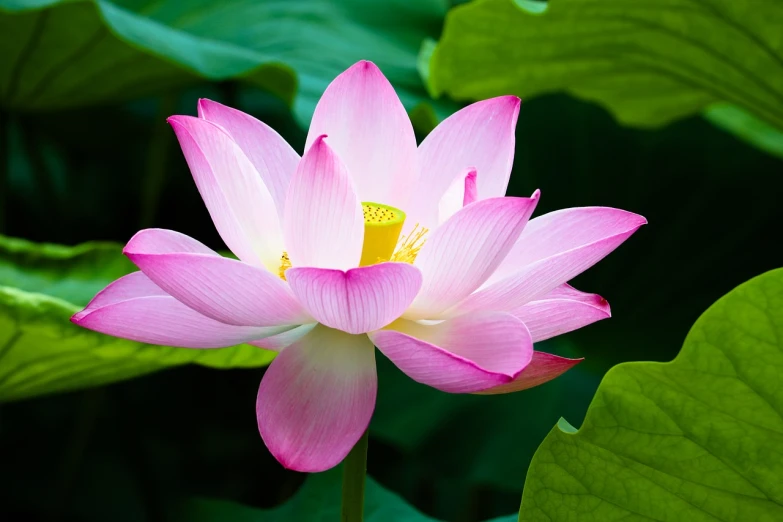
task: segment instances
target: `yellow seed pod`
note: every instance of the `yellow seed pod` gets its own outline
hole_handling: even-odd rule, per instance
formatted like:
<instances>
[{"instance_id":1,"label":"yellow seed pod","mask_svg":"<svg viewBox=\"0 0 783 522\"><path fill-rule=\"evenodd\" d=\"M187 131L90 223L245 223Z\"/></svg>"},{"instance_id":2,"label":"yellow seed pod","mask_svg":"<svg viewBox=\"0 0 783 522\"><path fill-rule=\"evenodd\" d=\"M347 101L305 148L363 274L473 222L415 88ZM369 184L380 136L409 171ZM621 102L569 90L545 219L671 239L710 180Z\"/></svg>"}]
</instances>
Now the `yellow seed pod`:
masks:
<instances>
[{"instance_id":1,"label":"yellow seed pod","mask_svg":"<svg viewBox=\"0 0 783 522\"><path fill-rule=\"evenodd\" d=\"M364 202L362 205L365 223L363 248L360 262L360 266L366 266L390 260L397 244L405 219L405 213L400 210L390 206L371 202Z\"/></svg>"}]
</instances>

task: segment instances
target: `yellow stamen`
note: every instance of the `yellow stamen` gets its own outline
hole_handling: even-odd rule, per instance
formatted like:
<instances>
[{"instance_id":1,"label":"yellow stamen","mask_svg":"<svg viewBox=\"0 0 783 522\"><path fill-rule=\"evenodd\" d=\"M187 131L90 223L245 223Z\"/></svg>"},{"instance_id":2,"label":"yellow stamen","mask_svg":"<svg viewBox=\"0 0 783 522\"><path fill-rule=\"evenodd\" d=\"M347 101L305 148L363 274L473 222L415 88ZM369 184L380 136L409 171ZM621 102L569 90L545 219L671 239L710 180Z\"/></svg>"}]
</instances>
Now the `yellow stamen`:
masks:
<instances>
[{"instance_id":1,"label":"yellow stamen","mask_svg":"<svg viewBox=\"0 0 783 522\"><path fill-rule=\"evenodd\" d=\"M366 266L386 261L392 257L405 219L405 213L400 210L390 206L365 201L362 205L365 223L363 249L359 266Z\"/></svg>"},{"instance_id":2,"label":"yellow stamen","mask_svg":"<svg viewBox=\"0 0 783 522\"><path fill-rule=\"evenodd\" d=\"M390 259L391 261L408 263L413 264L420 250L426 241L425 237L429 229L416 224L409 234L403 237L399 247Z\"/></svg>"},{"instance_id":3,"label":"yellow stamen","mask_svg":"<svg viewBox=\"0 0 783 522\"><path fill-rule=\"evenodd\" d=\"M278 272L279 277L285 281L286 280L285 273L287 269L292 267L292 265L288 255L286 251L283 251L281 258L281 263Z\"/></svg>"}]
</instances>

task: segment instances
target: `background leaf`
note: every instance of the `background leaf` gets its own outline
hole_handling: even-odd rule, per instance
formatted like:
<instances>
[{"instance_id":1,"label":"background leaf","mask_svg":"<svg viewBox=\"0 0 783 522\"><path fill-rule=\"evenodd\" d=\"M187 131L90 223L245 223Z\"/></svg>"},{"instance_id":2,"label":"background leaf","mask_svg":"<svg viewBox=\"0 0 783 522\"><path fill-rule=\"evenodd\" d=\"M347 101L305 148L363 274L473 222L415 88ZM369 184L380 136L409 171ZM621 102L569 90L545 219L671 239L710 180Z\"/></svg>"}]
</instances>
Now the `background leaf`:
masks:
<instances>
[{"instance_id":1,"label":"background leaf","mask_svg":"<svg viewBox=\"0 0 783 522\"><path fill-rule=\"evenodd\" d=\"M83 329L69 322L69 318L91 299L93 295L114 279L132 271L132 266L122 254L120 245L103 243L87 244L72 248L55 245L38 245L25 241L0 236L0 401L16 400L33 396L97 386L134 377L173 366L192 363L218 368L255 367L267 365L273 358L275 353L248 345L218 350L191 350L179 348L155 346L119 339Z\"/></svg>"},{"instance_id":2,"label":"background leaf","mask_svg":"<svg viewBox=\"0 0 783 522\"><path fill-rule=\"evenodd\" d=\"M545 4L528 0L480 0L454 9L448 16L441 40L432 56L429 81L434 92L445 92L458 99L478 99L512 92L524 98L548 92L564 91L607 107L622 124L652 128L698 112L720 102L738 107L779 130L783 129L783 43L778 34L783 21L783 3L764 0L669 0L657 3L638 3L619 0L552 0ZM746 137L764 129L722 125L727 129ZM767 151L779 153L778 147L765 147Z\"/></svg>"},{"instance_id":3,"label":"background leaf","mask_svg":"<svg viewBox=\"0 0 783 522\"><path fill-rule=\"evenodd\" d=\"M205 499L193 499L173 518L173 522L221 522L229 520L233 522L285 522L303 520L315 522L326 522L338 520L340 515L341 479L342 467L325 472L310 475L301 489L287 502L278 508L267 510L260 510L225 501ZM367 522L435 522L433 518L427 517L408 505L398 496L384 489L368 476L365 493L365 509L364 516ZM498 518L487 522L511 522L516 520L516 516L512 515L507 517Z\"/></svg>"},{"instance_id":4,"label":"background leaf","mask_svg":"<svg viewBox=\"0 0 783 522\"><path fill-rule=\"evenodd\" d=\"M616 366L604 377L579 432L564 422L552 430L536 453L528 474L520 514L523 522L580 520L589 521L637 520L698 521L771 521L783 519L783 387L779 386L783 365L783 268L752 279L716 302L694 325L676 359L669 363L629 363Z\"/></svg>"},{"instance_id":5,"label":"background leaf","mask_svg":"<svg viewBox=\"0 0 783 522\"><path fill-rule=\"evenodd\" d=\"M436 36L448 4L443 0L427 0L415 3L397 0L369 4L360 0L340 1L325 0L249 2L238 0L217 3L210 1L93 0L24 2L0 0L0 49L15 60L4 60L0 68L0 105L17 110L48 110L137 98L208 80L238 79L269 91L294 105L294 112L301 123L307 124L317 101L327 84L338 74L360 59L374 60L395 84L407 108L412 109L427 97L416 69L416 55L424 38ZM444 115L450 103L439 103Z\"/></svg>"}]
</instances>

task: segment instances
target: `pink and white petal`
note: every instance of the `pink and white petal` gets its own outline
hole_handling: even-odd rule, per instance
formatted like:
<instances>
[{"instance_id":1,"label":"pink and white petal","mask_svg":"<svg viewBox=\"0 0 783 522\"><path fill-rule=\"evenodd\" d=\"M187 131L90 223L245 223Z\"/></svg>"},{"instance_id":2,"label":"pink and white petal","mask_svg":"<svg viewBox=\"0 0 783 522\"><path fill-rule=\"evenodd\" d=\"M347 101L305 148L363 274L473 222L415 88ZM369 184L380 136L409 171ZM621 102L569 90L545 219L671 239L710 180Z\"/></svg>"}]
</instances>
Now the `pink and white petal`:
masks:
<instances>
[{"instance_id":1,"label":"pink and white petal","mask_svg":"<svg viewBox=\"0 0 783 522\"><path fill-rule=\"evenodd\" d=\"M310 126L305 151L322 135L328 135L332 146L345 164L352 177L361 201L377 202L405 209L418 173L415 134L407 114L394 89L375 64L367 61L360 61L338 76L327 88L317 105Z\"/></svg>"},{"instance_id":2,"label":"pink and white petal","mask_svg":"<svg viewBox=\"0 0 783 522\"><path fill-rule=\"evenodd\" d=\"M538 202L538 191L530 198L494 198L478 201L461 209L431 233L416 259L414 264L422 271L424 282L418 296L404 316L408 319L438 319L440 313L454 305L477 289L494 272L519 236Z\"/></svg>"},{"instance_id":3,"label":"pink and white petal","mask_svg":"<svg viewBox=\"0 0 783 522\"><path fill-rule=\"evenodd\" d=\"M266 326L297 325L313 321L299 304L284 281L265 270L236 260L212 255L184 253L152 254L135 251L130 242L125 251L126 255L156 284L171 296L204 315L227 324L246 326Z\"/></svg>"},{"instance_id":4,"label":"pink and white petal","mask_svg":"<svg viewBox=\"0 0 783 522\"><path fill-rule=\"evenodd\" d=\"M77 320L83 316L99 308L119 302L141 297L164 296L168 296L168 294L157 286L145 275L142 272L138 271L126 275L118 279L111 283L97 294L87 305L84 309L73 316L72 320Z\"/></svg>"},{"instance_id":5,"label":"pink and white petal","mask_svg":"<svg viewBox=\"0 0 783 522\"><path fill-rule=\"evenodd\" d=\"M541 298L510 311L510 313L524 322L531 333L534 342L538 342L578 329L595 322L611 317L611 312L608 302L599 295L580 292L569 285L565 284L556 288Z\"/></svg>"},{"instance_id":6,"label":"pink and white petal","mask_svg":"<svg viewBox=\"0 0 783 522\"><path fill-rule=\"evenodd\" d=\"M279 269L283 245L279 219L272 196L259 174L234 140L219 126L204 119L187 116L172 116L167 120L174 129L199 191L222 238L231 251L244 262L258 266L264 266L274 274Z\"/></svg>"},{"instance_id":7,"label":"pink and white petal","mask_svg":"<svg viewBox=\"0 0 783 522\"><path fill-rule=\"evenodd\" d=\"M363 243L364 223L361 204L356 194L350 177L344 165L321 136L309 148L300 162L289 186L285 209L284 230L286 250L293 266L307 266L345 270L359 265Z\"/></svg>"},{"instance_id":8,"label":"pink and white petal","mask_svg":"<svg viewBox=\"0 0 783 522\"><path fill-rule=\"evenodd\" d=\"M543 352L535 351L530 363L512 382L479 392L477 393L486 395L509 393L523 390L531 388L552 380L561 375L584 359L570 359Z\"/></svg>"},{"instance_id":9,"label":"pink and white petal","mask_svg":"<svg viewBox=\"0 0 783 522\"><path fill-rule=\"evenodd\" d=\"M629 235L648 222L642 216L626 211L609 207L576 207L556 211L531 219L514 246L488 282L494 282L513 274L526 266L571 250L582 248L599 241L618 236Z\"/></svg>"},{"instance_id":10,"label":"pink and white petal","mask_svg":"<svg viewBox=\"0 0 783 522\"><path fill-rule=\"evenodd\" d=\"M414 299L421 286L422 277L417 267L404 263L387 262L353 269L347 271L302 267L291 268L286 273L287 280L295 296L313 318L324 325L353 334L365 333L385 326L399 317Z\"/></svg>"},{"instance_id":11,"label":"pink and white petal","mask_svg":"<svg viewBox=\"0 0 783 522\"><path fill-rule=\"evenodd\" d=\"M375 406L377 383L374 349L366 335L350 335L318 325L309 334L280 352L264 375L259 390L256 409L260 434L270 452L285 468L305 472L319 472L333 467L343 460L368 427Z\"/></svg>"},{"instance_id":12,"label":"pink and white petal","mask_svg":"<svg viewBox=\"0 0 783 522\"><path fill-rule=\"evenodd\" d=\"M514 156L515 130L520 102L515 96L503 96L472 104L446 119L427 136L418 149L418 154L421 176L409 214L424 226L433 227L437 218L438 202L458 173L469 167L475 167L479 174L478 184L478 199L505 196Z\"/></svg>"},{"instance_id":13,"label":"pink and white petal","mask_svg":"<svg viewBox=\"0 0 783 522\"><path fill-rule=\"evenodd\" d=\"M152 228L150 229L144 229L138 232L130 239L125 248L126 249L132 246L132 249L137 252L152 253L192 253L219 256L219 254L202 243L191 237L176 231L165 229Z\"/></svg>"},{"instance_id":14,"label":"pink and white petal","mask_svg":"<svg viewBox=\"0 0 783 522\"><path fill-rule=\"evenodd\" d=\"M439 205L439 218L438 223L444 222L464 206L476 200L476 180L477 174L476 169L471 167L460 173L454 180L441 199Z\"/></svg>"},{"instance_id":15,"label":"pink and white petal","mask_svg":"<svg viewBox=\"0 0 783 522\"><path fill-rule=\"evenodd\" d=\"M213 348L226 347L277 334L291 328L290 326L265 328L261 327L235 326L222 323L204 316L173 298L165 295L152 295L113 302L99 307L89 308L73 316L72 322L85 328L116 337L152 344L193 348Z\"/></svg>"},{"instance_id":16,"label":"pink and white petal","mask_svg":"<svg viewBox=\"0 0 783 522\"><path fill-rule=\"evenodd\" d=\"M474 202L479 200L477 182L477 171L473 168L464 179L464 190L462 206L466 206ZM441 219L442 222L448 217Z\"/></svg>"},{"instance_id":17,"label":"pink and white petal","mask_svg":"<svg viewBox=\"0 0 783 522\"><path fill-rule=\"evenodd\" d=\"M478 310L510 311L538 298L573 278L598 262L619 246L646 222L644 218L635 214L617 209L592 207L559 211L531 220L503 264L481 289L450 310L449 314L457 315ZM515 258L509 263L508 257Z\"/></svg>"},{"instance_id":18,"label":"pink and white petal","mask_svg":"<svg viewBox=\"0 0 783 522\"><path fill-rule=\"evenodd\" d=\"M273 129L255 118L243 112L207 99L199 99L198 110L199 117L218 125L236 142L253 165L272 195L278 215L282 219L288 185L291 177L295 171L300 158L290 145Z\"/></svg>"},{"instance_id":19,"label":"pink and white petal","mask_svg":"<svg viewBox=\"0 0 783 522\"><path fill-rule=\"evenodd\" d=\"M368 334L373 343L396 365L413 380L450 393L470 393L494 387L500 384L511 382L530 361L533 354L533 342L527 329L523 323L509 314L499 313L480 313L453 319L430 325L404 320L397 321L385 329Z\"/></svg>"},{"instance_id":20,"label":"pink and white petal","mask_svg":"<svg viewBox=\"0 0 783 522\"><path fill-rule=\"evenodd\" d=\"M249 343L255 346L266 349L275 351L279 351L296 342L312 331L317 323L310 323L301 325L280 334L253 341Z\"/></svg>"}]
</instances>

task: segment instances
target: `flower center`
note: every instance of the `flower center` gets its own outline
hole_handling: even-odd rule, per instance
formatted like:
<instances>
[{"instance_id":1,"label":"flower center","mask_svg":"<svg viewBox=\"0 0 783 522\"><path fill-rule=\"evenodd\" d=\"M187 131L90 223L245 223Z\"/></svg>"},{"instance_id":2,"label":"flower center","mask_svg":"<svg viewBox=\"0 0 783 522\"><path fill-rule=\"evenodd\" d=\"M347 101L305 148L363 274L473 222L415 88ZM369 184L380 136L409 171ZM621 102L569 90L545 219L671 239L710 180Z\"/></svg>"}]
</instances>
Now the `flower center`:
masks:
<instances>
[{"instance_id":1,"label":"flower center","mask_svg":"<svg viewBox=\"0 0 783 522\"><path fill-rule=\"evenodd\" d=\"M405 213L400 210L390 206L371 202L363 202L362 206L365 226L363 247L359 266L366 266L390 260L394 253L405 219Z\"/></svg>"},{"instance_id":2,"label":"flower center","mask_svg":"<svg viewBox=\"0 0 783 522\"><path fill-rule=\"evenodd\" d=\"M396 208L378 203L364 202L362 206L365 224L364 231L363 247L359 266L366 266L388 261L403 262L412 264L426 240L427 229L416 224L408 235L400 237L406 216L404 212ZM286 251L281 254L281 261L278 274L281 279L286 280L285 273L292 265Z\"/></svg>"}]
</instances>

